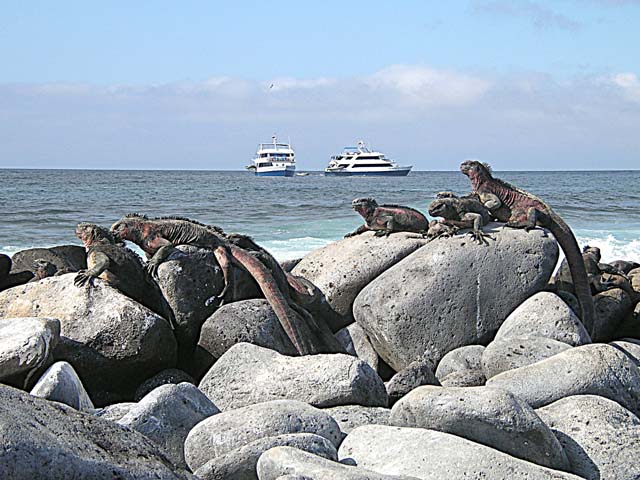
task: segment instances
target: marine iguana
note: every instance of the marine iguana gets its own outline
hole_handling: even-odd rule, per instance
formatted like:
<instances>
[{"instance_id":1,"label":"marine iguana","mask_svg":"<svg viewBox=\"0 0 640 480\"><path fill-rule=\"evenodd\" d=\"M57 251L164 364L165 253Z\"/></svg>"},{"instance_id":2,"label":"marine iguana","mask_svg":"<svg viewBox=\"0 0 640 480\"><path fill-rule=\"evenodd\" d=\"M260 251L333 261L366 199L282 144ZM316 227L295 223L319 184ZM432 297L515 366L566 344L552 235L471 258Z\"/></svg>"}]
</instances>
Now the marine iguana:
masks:
<instances>
[{"instance_id":1,"label":"marine iguana","mask_svg":"<svg viewBox=\"0 0 640 480\"><path fill-rule=\"evenodd\" d=\"M492 220L493 217L489 209L482 204L477 195L470 195L459 197L451 192L440 192L436 195L436 199L429 205L428 213L434 217L443 217L439 223L453 227L456 229L472 229L469 233L478 244L488 244L486 238L493 238L483 232L482 227ZM434 228L439 228L435 225L430 225L429 232L433 232ZM441 236L442 232L437 232L437 236Z\"/></svg>"},{"instance_id":2,"label":"marine iguana","mask_svg":"<svg viewBox=\"0 0 640 480\"><path fill-rule=\"evenodd\" d=\"M580 306L582 321L586 329L593 335L594 321L594 305L587 274L580 249L573 233L568 225L547 204L537 197L504 181L493 177L490 167L486 164L472 160L461 163L460 171L470 179L474 193L478 195L481 201L499 221L506 222L506 226L514 228L523 228L528 231L539 225L544 227L551 231L563 250L569 265L578 302Z\"/></svg>"},{"instance_id":3,"label":"marine iguana","mask_svg":"<svg viewBox=\"0 0 640 480\"><path fill-rule=\"evenodd\" d=\"M145 269L139 256L119 242L115 238L108 229L91 223L79 223L76 228L76 235L83 243L87 252L87 270L79 270L74 279L74 284L79 287L86 286L92 286L94 278L100 278L127 296L169 321L175 331L176 323L173 311L164 297L158 285Z\"/></svg>"},{"instance_id":4,"label":"marine iguana","mask_svg":"<svg viewBox=\"0 0 640 480\"><path fill-rule=\"evenodd\" d=\"M110 229L118 239L132 241L142 248L149 258L148 264L151 271L155 272L160 264L166 259L176 245L184 244L212 250L223 272L225 286L221 297L230 285L232 264L240 266L249 272L256 281L265 297L275 312L283 328L295 347L301 355L344 351L328 329L321 329L311 315L290 298L288 278L271 255L244 236L227 238L221 229L180 217L151 218L138 214L129 214L114 224ZM249 242L260 251L250 251L238 245Z\"/></svg>"},{"instance_id":5,"label":"marine iguana","mask_svg":"<svg viewBox=\"0 0 640 480\"><path fill-rule=\"evenodd\" d=\"M412 232L425 234L429 225L428 219L420 212L410 207L395 205L379 205L374 198L357 198L352 201L352 208L364 218L365 224L360 227L353 232L346 234L345 238L357 235L371 230L375 231L375 237L388 236L394 232Z\"/></svg>"}]
</instances>

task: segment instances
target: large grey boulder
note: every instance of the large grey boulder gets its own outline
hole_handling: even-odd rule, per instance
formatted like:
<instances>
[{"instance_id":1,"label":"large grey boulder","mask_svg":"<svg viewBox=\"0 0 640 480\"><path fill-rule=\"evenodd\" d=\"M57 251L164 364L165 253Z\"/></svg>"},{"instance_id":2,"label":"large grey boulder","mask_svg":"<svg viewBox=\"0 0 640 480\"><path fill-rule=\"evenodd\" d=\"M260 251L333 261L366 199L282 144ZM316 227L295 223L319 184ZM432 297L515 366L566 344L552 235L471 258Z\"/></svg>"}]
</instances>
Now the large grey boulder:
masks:
<instances>
[{"instance_id":1,"label":"large grey boulder","mask_svg":"<svg viewBox=\"0 0 640 480\"><path fill-rule=\"evenodd\" d=\"M339 314L351 319L351 308L356 297L362 289L380 274L426 243L426 241L414 233L403 232L395 233L387 237L375 237L373 232L367 232L360 235L343 239L311 252L302 259L291 272L296 275L301 276L309 280L323 292L332 308Z\"/></svg>"},{"instance_id":2,"label":"large grey boulder","mask_svg":"<svg viewBox=\"0 0 640 480\"><path fill-rule=\"evenodd\" d=\"M364 328L378 353L396 371L402 370L410 363L424 356L437 364L446 353L461 346L489 342L508 314L524 300L546 286L557 260L558 248L556 241L540 229L528 232L489 225L495 239L488 246L475 244L466 237L436 239L410 255L375 279L360 292L354 303L353 310L356 321Z\"/></svg>"},{"instance_id":3,"label":"large grey boulder","mask_svg":"<svg viewBox=\"0 0 640 480\"><path fill-rule=\"evenodd\" d=\"M554 356L533 364L501 373L487 381L487 386L502 388L512 392L534 408L538 408L568 396L590 394L599 395L616 401L635 414L640 413L640 370L625 354L612 346L604 344L591 344L569 349Z\"/></svg>"},{"instance_id":4,"label":"large grey boulder","mask_svg":"<svg viewBox=\"0 0 640 480\"><path fill-rule=\"evenodd\" d=\"M457 372L478 370L482 369L481 359L485 348L483 345L467 345L453 350L444 355L437 365L435 373L436 378L441 381L446 377L452 373Z\"/></svg>"},{"instance_id":5,"label":"large grey boulder","mask_svg":"<svg viewBox=\"0 0 640 480\"><path fill-rule=\"evenodd\" d=\"M640 476L640 419L614 401L598 396L588 395L566 397L536 411L552 429L560 441L569 459L571 472L590 480L610 479L623 480L637 480Z\"/></svg>"},{"instance_id":6,"label":"large grey boulder","mask_svg":"<svg viewBox=\"0 0 640 480\"><path fill-rule=\"evenodd\" d=\"M567 459L560 444L547 425L542 422L531 407L507 391L485 387L447 388L431 386L424 386L414 390L393 406L389 421L390 425L425 428L453 434L496 449L515 457L554 469L566 470L568 466Z\"/></svg>"},{"instance_id":7,"label":"large grey boulder","mask_svg":"<svg viewBox=\"0 0 640 480\"><path fill-rule=\"evenodd\" d=\"M20 251L15 253L11 258L12 262L11 272L15 273L23 271L33 271L33 265L36 260L44 260L56 266L58 272L75 272L81 269L87 269L86 258L86 253L85 248L77 245L62 245L46 248L33 248Z\"/></svg>"},{"instance_id":8,"label":"large grey boulder","mask_svg":"<svg viewBox=\"0 0 640 480\"><path fill-rule=\"evenodd\" d=\"M174 366L176 359L176 343L171 327L167 321L100 280L95 280L93 288L79 288L73 284L75 274L65 274L0 292L0 317L52 317L61 320L60 340L53 352L55 360L64 360L72 364L96 404L113 403L113 397L132 396L139 383L161 370Z\"/></svg>"},{"instance_id":9,"label":"large grey boulder","mask_svg":"<svg viewBox=\"0 0 640 480\"><path fill-rule=\"evenodd\" d=\"M65 405L44 400L7 386L0 385L0 477L13 480L29 480L36 479L49 480L84 479L111 480L115 478L128 480L139 479L188 479L193 478L188 472L173 466L152 442L141 434L121 427L112 422L79 412Z\"/></svg>"},{"instance_id":10,"label":"large grey boulder","mask_svg":"<svg viewBox=\"0 0 640 480\"><path fill-rule=\"evenodd\" d=\"M574 346L578 346L591 343L591 339L579 318L575 314L571 308L556 294L549 292L539 292L527 299L511 313L500 327L495 337L495 341L511 338L540 337L550 338Z\"/></svg>"},{"instance_id":11,"label":"large grey boulder","mask_svg":"<svg viewBox=\"0 0 640 480\"><path fill-rule=\"evenodd\" d=\"M0 381L16 375L26 373L44 365L50 357L51 353L59 341L60 333L60 321L53 318L45 318L27 317L25 318L0 318Z\"/></svg>"},{"instance_id":12,"label":"large grey boulder","mask_svg":"<svg viewBox=\"0 0 640 480\"><path fill-rule=\"evenodd\" d=\"M340 439L340 428L329 414L302 402L289 400L278 400L253 405L221 413L208 418L198 424L190 431L184 446L185 459L193 472L209 461L262 438L294 433L312 433L325 438L337 447Z\"/></svg>"},{"instance_id":13,"label":"large grey boulder","mask_svg":"<svg viewBox=\"0 0 640 480\"><path fill-rule=\"evenodd\" d=\"M258 480L256 467L258 460L263 453L272 448L280 446L292 447L332 461L337 461L337 451L335 446L325 438L311 433L294 433L262 438L212 459L198 469L194 473L200 480Z\"/></svg>"},{"instance_id":14,"label":"large grey boulder","mask_svg":"<svg viewBox=\"0 0 640 480\"><path fill-rule=\"evenodd\" d=\"M634 309L634 304L627 292L619 288L615 288L598 293L594 297L594 302L595 316L593 341L602 342L610 341L619 337L617 333L618 329L623 323L625 319Z\"/></svg>"},{"instance_id":15,"label":"large grey boulder","mask_svg":"<svg viewBox=\"0 0 640 480\"><path fill-rule=\"evenodd\" d=\"M516 458L492 448L468 440L458 436L438 431L416 428L371 425L357 428L350 433L339 448L338 455L341 462L354 462L360 467L383 474L396 475L408 475L427 480L458 479L466 478L475 479L544 480L581 480L577 476L544 467Z\"/></svg>"},{"instance_id":16,"label":"large grey boulder","mask_svg":"<svg viewBox=\"0 0 640 480\"><path fill-rule=\"evenodd\" d=\"M142 383L136 390L134 398L135 402L139 401L149 393L161 385L170 384L177 384L185 382L190 383L195 385L195 380L188 374L182 370L178 369L166 369L156 374Z\"/></svg>"},{"instance_id":17,"label":"large grey boulder","mask_svg":"<svg viewBox=\"0 0 640 480\"><path fill-rule=\"evenodd\" d=\"M130 411L138 405L137 402L123 402L112 404L95 410L91 413L96 416L102 419L111 421L116 422L124 416Z\"/></svg>"},{"instance_id":18,"label":"large grey boulder","mask_svg":"<svg viewBox=\"0 0 640 480\"><path fill-rule=\"evenodd\" d=\"M345 354L325 354L297 357L288 357L271 350L250 344L240 343L228 350L211 368L200 383L199 388L223 411L265 401L280 399L289 399L302 401L318 407L329 407L339 405L358 404L366 406L387 406L387 395L383 382L377 374L366 362Z\"/></svg>"},{"instance_id":19,"label":"large grey boulder","mask_svg":"<svg viewBox=\"0 0 640 480\"><path fill-rule=\"evenodd\" d=\"M282 327L274 311L266 299L250 299L223 305L203 323L198 344L216 358L220 357L235 344L243 342L249 343L274 350L286 355L297 355L297 351Z\"/></svg>"},{"instance_id":20,"label":"large grey boulder","mask_svg":"<svg viewBox=\"0 0 640 480\"><path fill-rule=\"evenodd\" d=\"M345 465L324 458L295 448L283 446L270 449L261 456L257 465L258 480L372 480L415 480L415 477L388 475L381 474L362 468Z\"/></svg>"},{"instance_id":21,"label":"large grey boulder","mask_svg":"<svg viewBox=\"0 0 640 480\"><path fill-rule=\"evenodd\" d=\"M323 410L331 415L339 426L342 433L343 438L355 428L360 426L373 424L388 425L391 409L380 407L366 407L358 405L343 405L345 406L330 407Z\"/></svg>"},{"instance_id":22,"label":"large grey boulder","mask_svg":"<svg viewBox=\"0 0 640 480\"><path fill-rule=\"evenodd\" d=\"M379 358L377 353L373 347L364 330L356 322L346 327L335 333L336 338L349 354L356 356L366 362L376 371L378 371L379 363Z\"/></svg>"},{"instance_id":23,"label":"large grey boulder","mask_svg":"<svg viewBox=\"0 0 640 480\"><path fill-rule=\"evenodd\" d=\"M482 358L482 363L483 371L487 379L505 371L512 370L524 366L532 364L571 348L568 344L546 337L537 337L515 338L508 337L503 339L494 341L489 344L483 353Z\"/></svg>"},{"instance_id":24,"label":"large grey boulder","mask_svg":"<svg viewBox=\"0 0 640 480\"><path fill-rule=\"evenodd\" d=\"M88 412L93 411L94 406L85 389L82 382L73 368L69 363L62 361L55 363L50 367L47 370L31 390L30 395L65 404L77 410Z\"/></svg>"},{"instance_id":25,"label":"large grey boulder","mask_svg":"<svg viewBox=\"0 0 640 480\"><path fill-rule=\"evenodd\" d=\"M201 421L220 412L218 408L201 392L193 385L187 382L176 385L170 384L160 386L147 395L122 417L116 423L138 431L158 444L173 463L182 467L186 466L184 455L184 443L190 430Z\"/></svg>"}]
</instances>

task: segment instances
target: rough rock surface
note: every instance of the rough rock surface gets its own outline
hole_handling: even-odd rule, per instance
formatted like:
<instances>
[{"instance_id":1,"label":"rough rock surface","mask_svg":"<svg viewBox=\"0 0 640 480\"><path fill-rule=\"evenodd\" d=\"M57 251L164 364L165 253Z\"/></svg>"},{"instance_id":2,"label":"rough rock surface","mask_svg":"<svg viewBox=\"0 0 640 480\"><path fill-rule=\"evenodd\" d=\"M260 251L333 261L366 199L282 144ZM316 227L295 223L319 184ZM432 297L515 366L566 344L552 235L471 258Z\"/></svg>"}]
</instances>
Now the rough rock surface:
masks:
<instances>
[{"instance_id":1,"label":"rough rock surface","mask_svg":"<svg viewBox=\"0 0 640 480\"><path fill-rule=\"evenodd\" d=\"M123 403L118 403L94 410L92 413L96 416L102 419L107 420L114 422L118 421L132 409L138 405L136 402L121 402Z\"/></svg>"},{"instance_id":2,"label":"rough rock surface","mask_svg":"<svg viewBox=\"0 0 640 480\"><path fill-rule=\"evenodd\" d=\"M482 363L483 371L487 379L505 371L512 370L524 366L532 364L571 348L568 344L545 337L537 337L515 338L510 337L495 341L489 344L483 353L482 358Z\"/></svg>"},{"instance_id":3,"label":"rough rock surface","mask_svg":"<svg viewBox=\"0 0 640 480\"><path fill-rule=\"evenodd\" d=\"M184 470L174 467L152 442L137 432L125 429L112 422L79 412L69 407L34 397L13 388L0 385L0 470L2 478L17 480L48 479L84 479L111 480L115 478L128 480L139 479L189 479L194 477Z\"/></svg>"},{"instance_id":4,"label":"rough rock surface","mask_svg":"<svg viewBox=\"0 0 640 480\"><path fill-rule=\"evenodd\" d=\"M490 223L489 228L495 238L489 246L476 244L464 236L436 239L392 267L366 286L356 298L353 308L355 319L365 330L379 355L396 371L400 371L413 361L425 356L437 364L446 353L461 346L489 342L508 314L524 300L546 286L557 260L558 248L556 241L540 229L529 232L499 227Z\"/></svg>"},{"instance_id":5,"label":"rough rock surface","mask_svg":"<svg viewBox=\"0 0 640 480\"><path fill-rule=\"evenodd\" d=\"M640 413L640 370L625 354L612 346L604 344L591 344L572 348L537 363L502 373L488 380L487 386L503 388L512 392L534 408L539 408L567 396L588 394L599 395L616 401L635 414Z\"/></svg>"},{"instance_id":6,"label":"rough rock surface","mask_svg":"<svg viewBox=\"0 0 640 480\"><path fill-rule=\"evenodd\" d=\"M373 347L364 330L358 324L354 323L340 330L335 334L336 338L349 354L356 356L366 362L376 371L378 371L379 363L379 358L377 353Z\"/></svg>"},{"instance_id":7,"label":"rough rock surface","mask_svg":"<svg viewBox=\"0 0 640 480\"><path fill-rule=\"evenodd\" d=\"M388 425L391 409L380 407L365 407L358 405L345 405L343 406L333 407L322 409L332 416L339 426L344 438L352 430L360 426L373 424Z\"/></svg>"},{"instance_id":8,"label":"rough rock surface","mask_svg":"<svg viewBox=\"0 0 640 480\"><path fill-rule=\"evenodd\" d=\"M415 480L415 477L388 475L381 474L362 468L346 465L328 460L319 456L291 447L276 447L264 453L260 458L257 465L257 471L259 480L371 480Z\"/></svg>"},{"instance_id":9,"label":"rough rock surface","mask_svg":"<svg viewBox=\"0 0 640 480\"><path fill-rule=\"evenodd\" d=\"M286 334L273 310L266 299L250 299L224 305L205 321L202 327L198 344L216 358L220 357L235 344L245 342L271 349L286 355L297 355L297 351Z\"/></svg>"},{"instance_id":10,"label":"rough rock surface","mask_svg":"<svg viewBox=\"0 0 640 480\"><path fill-rule=\"evenodd\" d=\"M568 396L536 411L552 429L560 441L569 459L571 472L590 480L610 479L623 480L637 480L640 475L640 419L614 401L593 395Z\"/></svg>"},{"instance_id":11,"label":"rough rock surface","mask_svg":"<svg viewBox=\"0 0 640 480\"><path fill-rule=\"evenodd\" d=\"M406 427L417 427L449 433L491 447L518 458L551 468L565 470L569 465L560 444L549 428L527 404L508 392L500 389L484 387L450 388L424 386L414 390L401 400L393 407L389 421L391 425Z\"/></svg>"},{"instance_id":12,"label":"rough rock surface","mask_svg":"<svg viewBox=\"0 0 640 480\"><path fill-rule=\"evenodd\" d=\"M33 316L58 318L61 325L60 340L53 352L54 359L68 361L77 372L95 403L102 404L102 392L119 392L123 395L131 395L140 382L161 370L174 366L176 359L176 343L169 323L165 320L98 279L94 281L94 288L78 288L73 283L75 274L65 274L0 292L0 316L9 317Z\"/></svg>"},{"instance_id":13,"label":"rough rock surface","mask_svg":"<svg viewBox=\"0 0 640 480\"><path fill-rule=\"evenodd\" d=\"M134 398L136 402L140 400L153 390L162 385L169 384L177 384L185 382L190 383L195 385L195 380L187 373L179 369L168 369L162 371L150 378L144 381L136 390Z\"/></svg>"},{"instance_id":14,"label":"rough rock surface","mask_svg":"<svg viewBox=\"0 0 640 480\"><path fill-rule=\"evenodd\" d=\"M182 467L186 466L184 455L184 443L190 430L201 421L220 412L218 408L201 392L193 385L189 383L181 383L177 385L163 385L155 389L134 406L130 411L117 421L118 424L137 430L158 444L173 463Z\"/></svg>"},{"instance_id":15,"label":"rough rock surface","mask_svg":"<svg viewBox=\"0 0 640 480\"><path fill-rule=\"evenodd\" d=\"M447 353L438 363L435 375L438 380L442 380L452 373L470 370L482 370L481 360L485 347L482 345L467 345L453 350Z\"/></svg>"},{"instance_id":16,"label":"rough rock surface","mask_svg":"<svg viewBox=\"0 0 640 480\"><path fill-rule=\"evenodd\" d=\"M375 237L373 232L367 232L360 235L340 240L310 253L301 260L292 271L293 274L301 276L309 280L323 292L332 308L339 314L351 318L351 309L354 300L360 291L375 278L390 267L425 244L426 240L413 233L401 232L392 234L388 237Z\"/></svg>"},{"instance_id":17,"label":"rough rock surface","mask_svg":"<svg viewBox=\"0 0 640 480\"><path fill-rule=\"evenodd\" d=\"M640 340L631 338L623 338L613 342L612 341L610 345L616 348L624 353L633 361L636 366L640 367Z\"/></svg>"},{"instance_id":18,"label":"rough rock surface","mask_svg":"<svg viewBox=\"0 0 640 480\"><path fill-rule=\"evenodd\" d=\"M440 381L442 387L469 387L486 385L486 378L482 370L460 370L462 371L452 372Z\"/></svg>"},{"instance_id":19,"label":"rough rock surface","mask_svg":"<svg viewBox=\"0 0 640 480\"><path fill-rule=\"evenodd\" d=\"M411 363L404 369L393 376L386 384L386 388L389 399L389 406L391 406L414 389L423 385L441 385L433 371L433 367L431 362L427 360L418 360Z\"/></svg>"},{"instance_id":20,"label":"rough rock surface","mask_svg":"<svg viewBox=\"0 0 640 480\"><path fill-rule=\"evenodd\" d=\"M357 404L368 406L387 406L387 395L383 382L377 374L366 362L345 354L326 354L297 357L288 357L268 349L245 343L240 343L228 350L211 368L200 383L199 388L223 411L256 403L285 398L306 402L317 407L328 407L340 405Z\"/></svg>"},{"instance_id":21,"label":"rough rock surface","mask_svg":"<svg viewBox=\"0 0 640 480\"><path fill-rule=\"evenodd\" d=\"M323 437L337 447L340 439L340 430L334 419L327 413L302 402L287 400L278 400L248 406L243 408L227 411L208 418L196 425L190 432L186 440L184 450L187 463L194 472L210 460L262 438L294 433L312 433Z\"/></svg>"},{"instance_id":22,"label":"rough rock surface","mask_svg":"<svg viewBox=\"0 0 640 480\"><path fill-rule=\"evenodd\" d=\"M555 480L581 480L577 476L544 467L516 458L494 449L451 434L419 428L397 427L372 425L357 428L350 433L340 447L338 455L341 462L352 461L360 467L384 474L409 475L427 480L464 479Z\"/></svg>"},{"instance_id":23,"label":"rough rock surface","mask_svg":"<svg viewBox=\"0 0 640 480\"><path fill-rule=\"evenodd\" d=\"M258 480L256 466L259 458L265 451L278 446L286 446L296 448L304 451L337 462L337 450L333 444L321 436L309 433L294 433L262 438L212 459L193 473L201 480Z\"/></svg>"},{"instance_id":24,"label":"rough rock surface","mask_svg":"<svg viewBox=\"0 0 640 480\"><path fill-rule=\"evenodd\" d=\"M45 364L59 340L60 334L60 321L52 318L42 318L28 317L26 318L0 318L0 381L8 377L28 372Z\"/></svg>"},{"instance_id":25,"label":"rough rock surface","mask_svg":"<svg viewBox=\"0 0 640 480\"><path fill-rule=\"evenodd\" d=\"M32 271L35 260L43 260L51 263L56 266L59 272L75 272L81 269L87 269L86 258L86 253L84 247L73 245L63 245L47 248L35 248L19 251L12 256L12 265L11 272L16 273L22 271Z\"/></svg>"},{"instance_id":26,"label":"rough rock surface","mask_svg":"<svg viewBox=\"0 0 640 480\"><path fill-rule=\"evenodd\" d=\"M514 310L506 319L499 329L495 337L495 341L511 338L540 337L550 338L574 346L578 346L591 343L589 335L580 320L569 306L556 294L549 292L540 292L527 299Z\"/></svg>"},{"instance_id":27,"label":"rough rock surface","mask_svg":"<svg viewBox=\"0 0 640 480\"><path fill-rule=\"evenodd\" d=\"M628 294L623 290L619 288L615 288L598 293L594 297L595 319L593 341L604 342L612 340L618 337L617 330L628 314L632 312L634 306Z\"/></svg>"},{"instance_id":28,"label":"rough rock surface","mask_svg":"<svg viewBox=\"0 0 640 480\"><path fill-rule=\"evenodd\" d=\"M69 363L62 361L55 363L50 367L47 370L32 389L30 394L47 400L59 402L67 405L77 410L88 412L93 410L94 406L85 389L82 382L73 368Z\"/></svg>"}]
</instances>

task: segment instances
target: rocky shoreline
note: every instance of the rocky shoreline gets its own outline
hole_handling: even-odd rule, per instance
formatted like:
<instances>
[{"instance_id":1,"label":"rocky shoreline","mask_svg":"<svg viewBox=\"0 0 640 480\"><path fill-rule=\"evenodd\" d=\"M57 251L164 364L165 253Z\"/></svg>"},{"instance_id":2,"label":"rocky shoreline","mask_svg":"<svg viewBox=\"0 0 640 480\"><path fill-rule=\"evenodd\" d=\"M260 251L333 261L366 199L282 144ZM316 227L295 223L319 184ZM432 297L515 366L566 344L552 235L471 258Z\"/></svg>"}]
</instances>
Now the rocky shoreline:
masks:
<instances>
[{"instance_id":1,"label":"rocky shoreline","mask_svg":"<svg viewBox=\"0 0 640 480\"><path fill-rule=\"evenodd\" d=\"M332 243L282 267L318 288L333 314L326 324L346 352L300 356L258 287L247 280L231 302L219 306L208 301L222 291L225 278L212 251L182 244L158 268L158 285L176 317L174 325L98 278L90 288L75 285L76 272L87 268L84 248L69 246L28 250L0 258L0 479L100 479L347 479L638 479L640 467L640 266L623 260L600 266L594 281L595 324L592 337L583 326L571 285L560 272L554 276L559 250L555 238L541 227L528 232L493 223L484 227L492 239L481 245L462 234L430 241L414 233L400 232L381 238L370 231ZM55 267L55 275L44 274L35 267L39 260Z\"/></svg>"}]
</instances>

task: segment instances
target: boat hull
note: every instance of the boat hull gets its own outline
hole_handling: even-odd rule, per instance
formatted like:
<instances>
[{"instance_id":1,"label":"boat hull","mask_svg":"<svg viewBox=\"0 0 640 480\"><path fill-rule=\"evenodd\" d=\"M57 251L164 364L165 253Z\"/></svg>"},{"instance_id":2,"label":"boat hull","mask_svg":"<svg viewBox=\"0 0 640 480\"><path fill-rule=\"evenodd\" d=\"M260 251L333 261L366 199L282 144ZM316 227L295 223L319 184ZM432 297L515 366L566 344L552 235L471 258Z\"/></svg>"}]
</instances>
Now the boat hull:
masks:
<instances>
[{"instance_id":1,"label":"boat hull","mask_svg":"<svg viewBox=\"0 0 640 480\"><path fill-rule=\"evenodd\" d=\"M324 175L327 176L407 176L411 169L397 169L399 170L361 172L351 170L333 171L325 171Z\"/></svg>"},{"instance_id":2,"label":"boat hull","mask_svg":"<svg viewBox=\"0 0 640 480\"><path fill-rule=\"evenodd\" d=\"M269 177L292 177L296 174L294 169L283 169L285 170L280 170L256 171L254 176Z\"/></svg>"}]
</instances>

